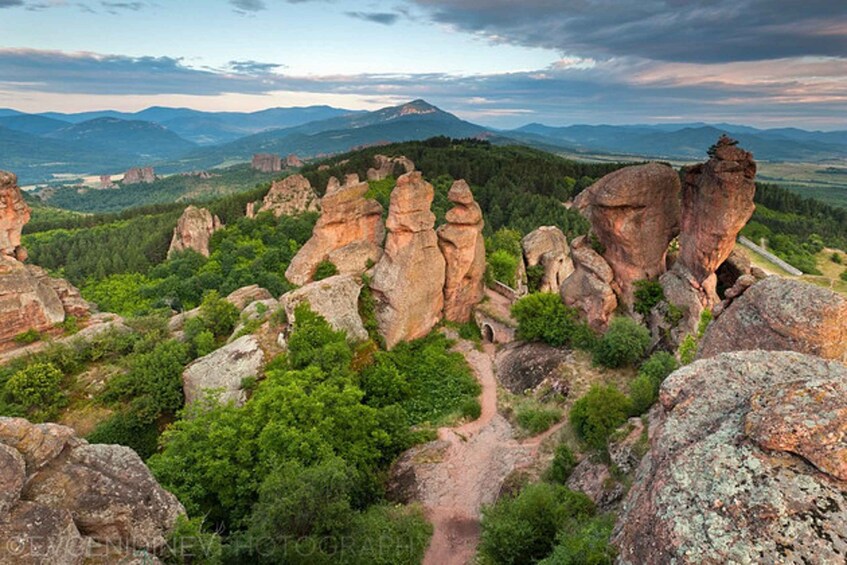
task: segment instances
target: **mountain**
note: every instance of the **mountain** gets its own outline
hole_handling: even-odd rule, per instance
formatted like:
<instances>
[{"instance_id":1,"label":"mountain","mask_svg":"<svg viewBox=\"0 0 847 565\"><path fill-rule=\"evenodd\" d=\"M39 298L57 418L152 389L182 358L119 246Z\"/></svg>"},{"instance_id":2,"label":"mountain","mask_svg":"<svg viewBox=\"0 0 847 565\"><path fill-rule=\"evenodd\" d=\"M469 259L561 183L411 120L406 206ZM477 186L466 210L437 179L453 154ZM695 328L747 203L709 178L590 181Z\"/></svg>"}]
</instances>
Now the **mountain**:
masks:
<instances>
[{"instance_id":1,"label":"mountain","mask_svg":"<svg viewBox=\"0 0 847 565\"><path fill-rule=\"evenodd\" d=\"M178 136L161 125L139 120L127 121L115 118L103 117L76 124L72 124L47 134L46 137L74 143L92 150L98 150L121 154L137 156L140 161L172 158L193 149L196 145Z\"/></svg>"},{"instance_id":2,"label":"mountain","mask_svg":"<svg viewBox=\"0 0 847 565\"><path fill-rule=\"evenodd\" d=\"M37 115L21 114L0 117L0 126L13 130L38 135L42 135L51 133L69 125L69 123L64 121Z\"/></svg>"}]
</instances>

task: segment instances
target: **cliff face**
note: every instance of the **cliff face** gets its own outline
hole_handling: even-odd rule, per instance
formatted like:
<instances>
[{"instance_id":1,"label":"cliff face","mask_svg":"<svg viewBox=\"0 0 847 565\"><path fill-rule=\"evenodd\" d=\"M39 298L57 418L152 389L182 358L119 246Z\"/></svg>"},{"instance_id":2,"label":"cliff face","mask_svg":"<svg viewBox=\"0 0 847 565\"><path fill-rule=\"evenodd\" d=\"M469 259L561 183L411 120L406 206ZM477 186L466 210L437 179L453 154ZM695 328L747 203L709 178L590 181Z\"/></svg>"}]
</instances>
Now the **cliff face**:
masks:
<instances>
[{"instance_id":1,"label":"cliff face","mask_svg":"<svg viewBox=\"0 0 847 565\"><path fill-rule=\"evenodd\" d=\"M141 183L153 183L156 179L154 169L151 167L145 167L143 168L130 168L125 174L122 183L124 185L129 185Z\"/></svg>"},{"instance_id":2,"label":"cliff face","mask_svg":"<svg viewBox=\"0 0 847 565\"><path fill-rule=\"evenodd\" d=\"M17 177L11 173L0 170L0 253L21 260L25 260L25 252L21 246L21 232L24 225L29 221L31 214L30 208L26 203L20 190L17 185Z\"/></svg>"},{"instance_id":3,"label":"cliff face","mask_svg":"<svg viewBox=\"0 0 847 565\"><path fill-rule=\"evenodd\" d=\"M178 252L190 249L208 257L210 253L209 245L212 234L223 228L222 223L206 209L189 206L185 210L179 220L175 229L168 253L168 257Z\"/></svg>"},{"instance_id":4,"label":"cliff face","mask_svg":"<svg viewBox=\"0 0 847 565\"><path fill-rule=\"evenodd\" d=\"M298 215L304 212L315 212L320 211L320 199L312 188L309 180L299 174L289 176L282 180L273 182L271 188L265 197L259 212L270 211L277 217Z\"/></svg>"},{"instance_id":5,"label":"cliff face","mask_svg":"<svg viewBox=\"0 0 847 565\"><path fill-rule=\"evenodd\" d=\"M251 165L252 168L261 172L266 173L278 172L282 170L282 163L281 159L278 155L268 154L254 154L252 158Z\"/></svg>"}]
</instances>

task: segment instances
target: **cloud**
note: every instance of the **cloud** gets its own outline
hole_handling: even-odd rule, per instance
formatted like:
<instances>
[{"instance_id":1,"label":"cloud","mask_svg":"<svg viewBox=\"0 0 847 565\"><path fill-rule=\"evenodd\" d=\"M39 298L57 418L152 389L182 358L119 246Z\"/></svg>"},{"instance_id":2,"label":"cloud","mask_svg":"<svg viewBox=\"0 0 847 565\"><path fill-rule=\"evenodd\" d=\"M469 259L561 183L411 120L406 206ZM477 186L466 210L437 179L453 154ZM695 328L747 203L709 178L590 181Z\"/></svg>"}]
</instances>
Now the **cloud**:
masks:
<instances>
[{"instance_id":1,"label":"cloud","mask_svg":"<svg viewBox=\"0 0 847 565\"><path fill-rule=\"evenodd\" d=\"M24 4L23 0L0 0L0 9L16 7L23 6Z\"/></svg>"},{"instance_id":2,"label":"cloud","mask_svg":"<svg viewBox=\"0 0 847 565\"><path fill-rule=\"evenodd\" d=\"M247 75L261 75L271 73L277 69L285 67L285 65L273 63L264 63L251 60L247 60L243 61L230 61L227 66L230 69L234 72Z\"/></svg>"},{"instance_id":3,"label":"cloud","mask_svg":"<svg viewBox=\"0 0 847 565\"><path fill-rule=\"evenodd\" d=\"M147 6L144 2L117 2L101 1L101 5L109 14L117 14L123 11L139 11Z\"/></svg>"},{"instance_id":4,"label":"cloud","mask_svg":"<svg viewBox=\"0 0 847 565\"><path fill-rule=\"evenodd\" d=\"M716 62L764 60L806 56L843 56L847 51L847 13L842 2L830 0L645 0L581 0L577 2L563 2L559 0L521 0L519 7L511 0L409 0L425 11L432 20L500 42L554 49L566 54L591 58L633 56L663 61L684 62Z\"/></svg>"},{"instance_id":5,"label":"cloud","mask_svg":"<svg viewBox=\"0 0 847 565\"><path fill-rule=\"evenodd\" d=\"M229 0L229 3L234 6L236 12L244 14L245 13L253 13L267 9L267 6L264 0Z\"/></svg>"},{"instance_id":6,"label":"cloud","mask_svg":"<svg viewBox=\"0 0 847 565\"><path fill-rule=\"evenodd\" d=\"M354 11L350 12L344 12L349 16L358 19L384 25L392 25L396 23L400 17L400 15L395 13L379 12L369 12Z\"/></svg>"}]
</instances>

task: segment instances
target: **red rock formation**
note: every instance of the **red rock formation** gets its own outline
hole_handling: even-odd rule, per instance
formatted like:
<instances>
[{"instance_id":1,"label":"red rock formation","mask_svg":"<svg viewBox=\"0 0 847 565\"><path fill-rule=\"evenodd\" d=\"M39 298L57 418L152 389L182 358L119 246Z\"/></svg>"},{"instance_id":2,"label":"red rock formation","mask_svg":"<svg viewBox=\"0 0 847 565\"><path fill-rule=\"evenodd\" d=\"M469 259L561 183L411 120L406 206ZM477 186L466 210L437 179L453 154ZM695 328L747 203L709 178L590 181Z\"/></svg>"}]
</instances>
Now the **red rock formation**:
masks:
<instances>
[{"instance_id":1,"label":"red rock formation","mask_svg":"<svg viewBox=\"0 0 847 565\"><path fill-rule=\"evenodd\" d=\"M261 172L266 173L278 172L282 170L281 158L277 155L269 154L254 154L252 158L251 165L252 168Z\"/></svg>"},{"instance_id":2,"label":"red rock formation","mask_svg":"<svg viewBox=\"0 0 847 565\"><path fill-rule=\"evenodd\" d=\"M111 175L100 175L100 183L99 187L102 189L114 188L115 186L111 179Z\"/></svg>"},{"instance_id":3,"label":"red rock formation","mask_svg":"<svg viewBox=\"0 0 847 565\"><path fill-rule=\"evenodd\" d=\"M204 208L198 208L192 205L187 207L180 218L174 230L173 236L168 253L168 257L178 252L191 249L207 257L210 253L209 245L212 234L223 228L221 221Z\"/></svg>"},{"instance_id":4,"label":"red rock formation","mask_svg":"<svg viewBox=\"0 0 847 565\"><path fill-rule=\"evenodd\" d=\"M286 157L286 168L299 168L304 166L303 162L296 154L291 154Z\"/></svg>"},{"instance_id":5,"label":"red rock formation","mask_svg":"<svg viewBox=\"0 0 847 565\"><path fill-rule=\"evenodd\" d=\"M694 166L686 171L682 195L682 212L680 242L680 260L700 284L715 288L711 281L707 281L730 255L734 247L737 235L752 215L755 208L754 202L756 165L751 154L736 146L736 142L723 135L717 143L708 162Z\"/></svg>"},{"instance_id":6,"label":"red rock formation","mask_svg":"<svg viewBox=\"0 0 847 565\"><path fill-rule=\"evenodd\" d=\"M156 179L153 167L147 167L141 168L135 167L137 168L130 168L124 175L122 183L124 186L141 183L153 183Z\"/></svg>"},{"instance_id":7,"label":"red rock formation","mask_svg":"<svg viewBox=\"0 0 847 565\"><path fill-rule=\"evenodd\" d=\"M486 267L485 247L482 232L484 223L481 209L474 199L470 188L465 181L461 180L454 183L448 193L448 200L457 205L446 213L447 223L437 229L438 244L446 262L443 315L446 320L461 323L470 321L473 307L481 301L484 295L484 275Z\"/></svg>"},{"instance_id":8,"label":"red rock formation","mask_svg":"<svg viewBox=\"0 0 847 565\"><path fill-rule=\"evenodd\" d=\"M389 213L386 225L388 232L384 255L375 268L371 284L377 303L377 321L388 348L393 348L398 342L424 337L440 319L444 302L445 260L438 247L438 238L434 229L435 217L430 209L434 194L434 187L424 180L420 172L413 172L401 176L391 194Z\"/></svg>"},{"instance_id":9,"label":"red rock formation","mask_svg":"<svg viewBox=\"0 0 847 565\"><path fill-rule=\"evenodd\" d=\"M312 188L309 181L300 174L289 176L282 180L274 181L264 200L259 212L272 211L275 217L296 215L306 212L320 212L320 203L319 198Z\"/></svg>"},{"instance_id":10,"label":"red rock formation","mask_svg":"<svg viewBox=\"0 0 847 565\"><path fill-rule=\"evenodd\" d=\"M605 330L618 304L613 271L603 257L592 248L584 235L572 240L571 247L571 256L574 266L574 271L563 283L560 292L562 298L566 305L574 307L581 311L592 328L597 331Z\"/></svg>"},{"instance_id":11,"label":"red rock formation","mask_svg":"<svg viewBox=\"0 0 847 565\"><path fill-rule=\"evenodd\" d=\"M388 157L384 155L376 155L374 158L374 167L367 171L367 181L374 181L382 180L395 174L395 170L398 166L403 169L403 173L409 173L415 170L415 165L411 160L404 156L393 158Z\"/></svg>"},{"instance_id":12,"label":"red rock formation","mask_svg":"<svg viewBox=\"0 0 847 565\"><path fill-rule=\"evenodd\" d=\"M565 236L559 228L552 226L541 226L523 238L521 243L523 251L524 263L528 269L540 265L543 269L543 275L539 283L538 291L558 293L564 280L575 270L570 256L568 243Z\"/></svg>"},{"instance_id":13,"label":"red rock formation","mask_svg":"<svg viewBox=\"0 0 847 565\"><path fill-rule=\"evenodd\" d=\"M300 250L291 262L286 272L287 280L299 286L310 282L319 264L325 260L332 260L340 274L362 274L370 263L378 261L382 254L381 245L384 235L384 224L382 218L382 207L376 200L364 198L369 188L367 183L359 182L357 175L350 175L342 186L334 177L330 179L325 195L321 200L321 215L316 224L311 238Z\"/></svg>"},{"instance_id":14,"label":"red rock formation","mask_svg":"<svg viewBox=\"0 0 847 565\"><path fill-rule=\"evenodd\" d=\"M680 183L677 173L670 167L656 163L650 163L645 165L626 167L605 176L576 197L574 204L591 223L593 232L604 248L603 257L612 269L621 294L619 299L630 307L633 303L633 283L638 280L656 278L665 272L666 256L669 244L679 232L680 207L679 203Z\"/></svg>"},{"instance_id":15,"label":"red rock formation","mask_svg":"<svg viewBox=\"0 0 847 565\"><path fill-rule=\"evenodd\" d=\"M30 220L31 210L24 200L20 189L17 185L17 177L12 173L0 171L0 253L11 257L20 259L25 252L21 246L21 232L24 225Z\"/></svg>"}]
</instances>

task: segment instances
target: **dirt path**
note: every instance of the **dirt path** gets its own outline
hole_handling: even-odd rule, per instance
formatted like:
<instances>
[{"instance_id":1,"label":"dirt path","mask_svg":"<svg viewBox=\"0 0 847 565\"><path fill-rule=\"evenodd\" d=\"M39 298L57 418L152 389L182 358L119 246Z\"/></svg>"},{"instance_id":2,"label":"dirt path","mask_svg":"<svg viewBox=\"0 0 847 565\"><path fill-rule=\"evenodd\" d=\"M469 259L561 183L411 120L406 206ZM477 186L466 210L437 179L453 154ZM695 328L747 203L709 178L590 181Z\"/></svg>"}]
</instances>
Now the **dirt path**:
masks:
<instances>
[{"instance_id":1,"label":"dirt path","mask_svg":"<svg viewBox=\"0 0 847 565\"><path fill-rule=\"evenodd\" d=\"M422 478L422 502L435 531L423 561L424 565L465 565L473 560L480 535L479 520L482 506L494 502L505 479L516 468L529 466L533 461L543 440L555 432L561 424L536 437L520 442L514 439L512 427L497 411L497 386L493 369L494 346L488 343L481 353L472 344L462 341L456 347L465 357L482 386L480 418L456 428L439 428L438 438L446 445L442 459Z\"/></svg>"}]
</instances>

